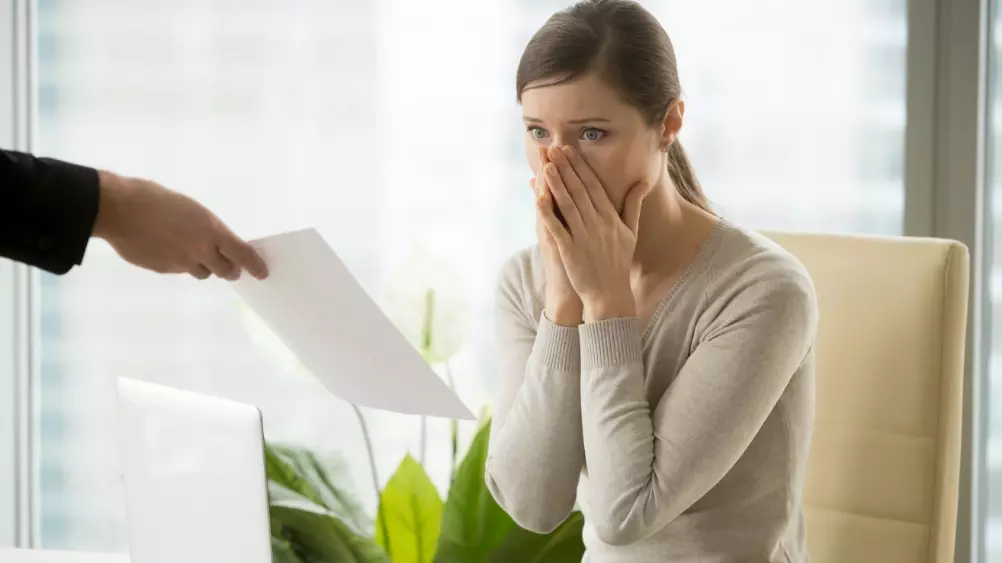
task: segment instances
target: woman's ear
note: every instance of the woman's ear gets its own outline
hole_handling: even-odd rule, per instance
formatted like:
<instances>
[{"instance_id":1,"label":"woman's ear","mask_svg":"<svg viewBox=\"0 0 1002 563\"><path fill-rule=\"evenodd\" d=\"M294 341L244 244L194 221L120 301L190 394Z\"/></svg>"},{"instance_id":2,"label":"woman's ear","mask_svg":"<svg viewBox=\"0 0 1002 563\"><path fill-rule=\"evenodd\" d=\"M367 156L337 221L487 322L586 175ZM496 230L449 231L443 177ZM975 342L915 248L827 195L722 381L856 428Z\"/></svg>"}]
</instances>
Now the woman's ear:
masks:
<instances>
[{"instance_id":1,"label":"woman's ear","mask_svg":"<svg viewBox=\"0 0 1002 563\"><path fill-rule=\"evenodd\" d=\"M674 99L669 104L665 116L662 140L662 148L665 150L674 142L682 126L684 111L684 102L680 99Z\"/></svg>"}]
</instances>

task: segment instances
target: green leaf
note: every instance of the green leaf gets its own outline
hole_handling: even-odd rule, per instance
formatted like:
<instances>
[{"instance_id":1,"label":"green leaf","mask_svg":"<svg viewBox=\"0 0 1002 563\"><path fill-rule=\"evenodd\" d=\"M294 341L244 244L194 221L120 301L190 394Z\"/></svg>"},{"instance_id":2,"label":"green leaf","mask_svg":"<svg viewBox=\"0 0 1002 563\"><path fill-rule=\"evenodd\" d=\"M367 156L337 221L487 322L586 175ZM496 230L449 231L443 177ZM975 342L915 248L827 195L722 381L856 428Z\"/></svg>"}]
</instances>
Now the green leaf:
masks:
<instances>
[{"instance_id":1,"label":"green leaf","mask_svg":"<svg viewBox=\"0 0 1002 563\"><path fill-rule=\"evenodd\" d=\"M266 472L269 480L317 504L324 505L324 501L312 483L308 482L297 469L290 458L294 457L293 449L266 443L265 452Z\"/></svg>"},{"instance_id":2,"label":"green leaf","mask_svg":"<svg viewBox=\"0 0 1002 563\"><path fill-rule=\"evenodd\" d=\"M420 464L408 454L387 482L380 499L380 509L383 519L376 519L376 542L390 553L395 563L432 563L442 522L443 504L435 487ZM385 518L386 530L382 527Z\"/></svg>"},{"instance_id":3,"label":"green leaf","mask_svg":"<svg viewBox=\"0 0 1002 563\"><path fill-rule=\"evenodd\" d=\"M309 510L321 512L328 512L326 507L318 504L297 492L284 486L273 480L269 480L268 485L269 500L271 505L297 505Z\"/></svg>"},{"instance_id":4,"label":"green leaf","mask_svg":"<svg viewBox=\"0 0 1002 563\"><path fill-rule=\"evenodd\" d=\"M289 542L280 538L272 537L271 540L273 563L304 563L296 554L293 548Z\"/></svg>"},{"instance_id":5,"label":"green leaf","mask_svg":"<svg viewBox=\"0 0 1002 563\"><path fill-rule=\"evenodd\" d=\"M584 518L580 512L575 512L552 533L545 535L537 534L518 527L511 531L489 558L490 563L506 563L516 561L523 563L581 563L585 549L582 538Z\"/></svg>"},{"instance_id":6,"label":"green leaf","mask_svg":"<svg viewBox=\"0 0 1002 563\"><path fill-rule=\"evenodd\" d=\"M493 499L485 484L485 468L490 429L489 419L477 432L464 459L458 468L445 505L440 539L434 563L486 563L491 561L491 554L517 526L514 522Z\"/></svg>"},{"instance_id":7,"label":"green leaf","mask_svg":"<svg viewBox=\"0 0 1002 563\"><path fill-rule=\"evenodd\" d=\"M351 527L358 534L368 534L372 529L372 524L358 501L344 489L334 484L335 479L332 474L340 468L330 464L326 465L321 463L312 452L304 449L271 444L267 444L265 451L267 473L270 481L269 488L271 503L316 511L302 504L306 502L317 505L338 518Z\"/></svg>"},{"instance_id":8,"label":"green leaf","mask_svg":"<svg viewBox=\"0 0 1002 563\"><path fill-rule=\"evenodd\" d=\"M390 559L375 542L354 532L334 516L273 505L270 509L272 535L287 543L298 558L303 562L346 563L391 563Z\"/></svg>"}]
</instances>

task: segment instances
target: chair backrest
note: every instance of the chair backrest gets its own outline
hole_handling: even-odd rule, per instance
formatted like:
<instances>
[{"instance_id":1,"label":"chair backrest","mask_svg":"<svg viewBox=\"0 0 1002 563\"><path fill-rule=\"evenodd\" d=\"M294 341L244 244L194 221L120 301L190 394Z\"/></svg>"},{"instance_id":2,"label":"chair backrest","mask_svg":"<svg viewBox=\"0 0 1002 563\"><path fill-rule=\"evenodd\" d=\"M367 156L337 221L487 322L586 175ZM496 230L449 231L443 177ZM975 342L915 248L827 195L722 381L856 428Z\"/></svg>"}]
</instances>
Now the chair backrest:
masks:
<instances>
[{"instance_id":1,"label":"chair backrest","mask_svg":"<svg viewBox=\"0 0 1002 563\"><path fill-rule=\"evenodd\" d=\"M817 348L817 414L805 490L808 545L814 563L942 563L953 562L959 480L965 339L969 274L968 249L957 242L931 239L773 233L765 233L799 259L811 274L818 294L821 316Z\"/></svg>"}]
</instances>

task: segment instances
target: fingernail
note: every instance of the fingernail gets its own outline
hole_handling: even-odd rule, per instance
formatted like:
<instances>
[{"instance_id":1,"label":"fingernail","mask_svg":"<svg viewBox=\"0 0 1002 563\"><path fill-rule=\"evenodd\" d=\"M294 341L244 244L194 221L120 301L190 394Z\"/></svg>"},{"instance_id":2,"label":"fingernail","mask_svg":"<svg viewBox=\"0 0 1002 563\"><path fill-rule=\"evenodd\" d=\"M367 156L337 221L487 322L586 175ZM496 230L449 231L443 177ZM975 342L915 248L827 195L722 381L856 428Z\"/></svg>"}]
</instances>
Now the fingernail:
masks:
<instances>
[{"instance_id":1,"label":"fingernail","mask_svg":"<svg viewBox=\"0 0 1002 563\"><path fill-rule=\"evenodd\" d=\"M570 157L572 156L572 152L573 150L571 146L564 146L562 150L565 156Z\"/></svg>"},{"instance_id":2,"label":"fingernail","mask_svg":"<svg viewBox=\"0 0 1002 563\"><path fill-rule=\"evenodd\" d=\"M551 160L559 160L564 157L563 153L559 147L551 147L549 152L549 156Z\"/></svg>"}]
</instances>

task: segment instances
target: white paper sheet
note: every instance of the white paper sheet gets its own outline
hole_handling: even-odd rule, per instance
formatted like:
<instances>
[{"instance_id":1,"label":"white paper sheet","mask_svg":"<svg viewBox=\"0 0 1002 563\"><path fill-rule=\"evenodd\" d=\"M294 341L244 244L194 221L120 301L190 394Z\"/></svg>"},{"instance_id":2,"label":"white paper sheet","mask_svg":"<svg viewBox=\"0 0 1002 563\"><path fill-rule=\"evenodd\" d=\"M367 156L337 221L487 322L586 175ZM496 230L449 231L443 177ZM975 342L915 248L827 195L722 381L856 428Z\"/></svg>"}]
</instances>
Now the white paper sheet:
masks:
<instances>
[{"instance_id":1,"label":"white paper sheet","mask_svg":"<svg viewBox=\"0 0 1002 563\"><path fill-rule=\"evenodd\" d=\"M397 412L460 419L474 419L473 414L430 367L363 289L331 248L315 229L305 229L264 238L251 242L269 266L269 278L263 281L244 274L234 285L237 293L270 327L300 361L335 395L354 404Z\"/></svg>"}]
</instances>

